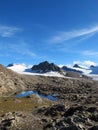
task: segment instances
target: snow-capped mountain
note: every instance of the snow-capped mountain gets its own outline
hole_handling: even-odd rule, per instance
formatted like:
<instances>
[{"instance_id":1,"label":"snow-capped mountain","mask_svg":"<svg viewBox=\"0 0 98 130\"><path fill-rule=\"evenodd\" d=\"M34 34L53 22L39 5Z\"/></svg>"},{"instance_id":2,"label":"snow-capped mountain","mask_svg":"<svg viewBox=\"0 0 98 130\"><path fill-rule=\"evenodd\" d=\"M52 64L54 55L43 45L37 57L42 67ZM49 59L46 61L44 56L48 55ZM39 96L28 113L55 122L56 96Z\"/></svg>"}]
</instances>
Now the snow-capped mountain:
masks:
<instances>
[{"instance_id":1,"label":"snow-capped mountain","mask_svg":"<svg viewBox=\"0 0 98 130\"><path fill-rule=\"evenodd\" d=\"M11 63L13 64L9 64L7 67L7 68L12 70L18 73L23 72L24 72L28 69L29 69L31 68L27 68L29 67L24 64L19 64Z\"/></svg>"},{"instance_id":2,"label":"snow-capped mountain","mask_svg":"<svg viewBox=\"0 0 98 130\"><path fill-rule=\"evenodd\" d=\"M91 74L98 74L98 66L92 66L94 65L90 66L90 70L92 71Z\"/></svg>"},{"instance_id":3,"label":"snow-capped mountain","mask_svg":"<svg viewBox=\"0 0 98 130\"><path fill-rule=\"evenodd\" d=\"M89 68L76 64L75 65L68 67L69 66L64 66L61 68L65 71L75 72L81 74L88 74L92 72L93 71Z\"/></svg>"},{"instance_id":4,"label":"snow-capped mountain","mask_svg":"<svg viewBox=\"0 0 98 130\"><path fill-rule=\"evenodd\" d=\"M76 64L72 67L79 68L83 68L77 64Z\"/></svg>"},{"instance_id":5,"label":"snow-capped mountain","mask_svg":"<svg viewBox=\"0 0 98 130\"><path fill-rule=\"evenodd\" d=\"M73 74L72 73L76 73L80 75L80 78L82 74L85 75L92 77L95 77L93 78L98 79L98 66L94 66L92 65L89 67L87 67L77 64L74 65L69 67L70 66L65 66L61 67L61 68L53 63L50 63L46 61L45 61L43 62L42 62L37 65L27 66L24 64L9 64L7 67L7 68L12 70L16 72L21 74L32 75L36 75L51 76L64 77L65 74L65 76L70 75L75 75ZM67 74L69 73L72 72L70 73L72 74Z\"/></svg>"},{"instance_id":6,"label":"snow-capped mountain","mask_svg":"<svg viewBox=\"0 0 98 130\"><path fill-rule=\"evenodd\" d=\"M48 76L63 77L64 77L64 75L60 73L62 72L61 68L60 68L54 64L53 63L49 63L47 62L46 64L46 61L41 63L38 65L34 65L32 68L31 66L27 66L24 64L9 64L7 67L7 68L12 70L20 74L31 75L37 75ZM47 68L46 66L47 64Z\"/></svg>"},{"instance_id":7,"label":"snow-capped mountain","mask_svg":"<svg viewBox=\"0 0 98 130\"><path fill-rule=\"evenodd\" d=\"M63 74L63 73L62 69L53 63L49 63L48 61L46 61L39 63L38 65L34 65L32 68L32 71L39 73L44 73L52 71L54 72L58 72L62 74Z\"/></svg>"},{"instance_id":8,"label":"snow-capped mountain","mask_svg":"<svg viewBox=\"0 0 98 130\"><path fill-rule=\"evenodd\" d=\"M91 65L90 67L87 67L79 65L74 65L72 68L76 70L78 70L85 74L98 74L98 66Z\"/></svg>"},{"instance_id":9,"label":"snow-capped mountain","mask_svg":"<svg viewBox=\"0 0 98 130\"><path fill-rule=\"evenodd\" d=\"M65 66L63 66L62 69L63 70L67 72L72 72L81 73L79 74L84 73L82 71L77 69Z\"/></svg>"},{"instance_id":10,"label":"snow-capped mountain","mask_svg":"<svg viewBox=\"0 0 98 130\"><path fill-rule=\"evenodd\" d=\"M90 67L80 65L76 64L75 65L68 67L69 66L64 66L61 68L67 72L74 72L80 74L82 74L86 76L90 77L95 80L98 80L98 66L91 65Z\"/></svg>"}]
</instances>

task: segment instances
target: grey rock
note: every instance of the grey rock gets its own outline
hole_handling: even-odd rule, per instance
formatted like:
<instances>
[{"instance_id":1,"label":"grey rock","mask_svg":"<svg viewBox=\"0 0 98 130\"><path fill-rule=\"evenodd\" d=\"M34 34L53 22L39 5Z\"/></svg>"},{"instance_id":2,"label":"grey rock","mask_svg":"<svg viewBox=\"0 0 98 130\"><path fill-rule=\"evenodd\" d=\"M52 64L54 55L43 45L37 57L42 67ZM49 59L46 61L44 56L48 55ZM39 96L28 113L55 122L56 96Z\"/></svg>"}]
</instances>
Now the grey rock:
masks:
<instances>
[{"instance_id":1,"label":"grey rock","mask_svg":"<svg viewBox=\"0 0 98 130\"><path fill-rule=\"evenodd\" d=\"M35 65L32 67L32 71L34 71L40 73L45 73L50 71L54 71L58 72L63 73L63 72L60 67L59 67L53 63L49 63L48 61L45 61L37 65Z\"/></svg>"}]
</instances>

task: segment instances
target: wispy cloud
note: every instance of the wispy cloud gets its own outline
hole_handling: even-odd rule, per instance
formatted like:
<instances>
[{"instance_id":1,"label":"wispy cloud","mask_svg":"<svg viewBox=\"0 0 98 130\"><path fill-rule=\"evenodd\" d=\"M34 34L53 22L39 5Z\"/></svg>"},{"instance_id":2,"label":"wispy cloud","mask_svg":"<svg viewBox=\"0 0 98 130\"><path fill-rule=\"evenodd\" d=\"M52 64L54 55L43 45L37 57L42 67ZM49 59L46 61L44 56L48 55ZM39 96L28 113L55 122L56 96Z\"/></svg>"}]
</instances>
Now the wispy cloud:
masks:
<instances>
[{"instance_id":1,"label":"wispy cloud","mask_svg":"<svg viewBox=\"0 0 98 130\"><path fill-rule=\"evenodd\" d=\"M21 31L21 29L19 28L10 26L6 26L0 25L0 36L3 37L11 37L16 34L16 33Z\"/></svg>"},{"instance_id":2,"label":"wispy cloud","mask_svg":"<svg viewBox=\"0 0 98 130\"><path fill-rule=\"evenodd\" d=\"M98 57L98 51L88 50L84 50L86 51L82 51L81 54L85 56L91 56Z\"/></svg>"},{"instance_id":3,"label":"wispy cloud","mask_svg":"<svg viewBox=\"0 0 98 130\"><path fill-rule=\"evenodd\" d=\"M61 43L68 40L72 40L70 39L81 37L90 35L88 36L90 37L94 35L94 34L98 32L98 25L93 27L87 28L86 28L78 30L73 30L69 31L61 32L57 35L53 36L49 41L51 43Z\"/></svg>"},{"instance_id":4,"label":"wispy cloud","mask_svg":"<svg viewBox=\"0 0 98 130\"><path fill-rule=\"evenodd\" d=\"M9 48L10 50L20 54L26 56L26 55L34 58L34 57L38 56L33 52L32 52L28 44L27 44L23 42L22 43L14 44L10 44Z\"/></svg>"},{"instance_id":5,"label":"wispy cloud","mask_svg":"<svg viewBox=\"0 0 98 130\"><path fill-rule=\"evenodd\" d=\"M33 52L31 48L32 48L29 44L22 42L18 42L17 40L17 43L1 43L0 46L0 51L4 50L2 51L6 53L6 54L3 54L1 55L3 56L10 55L14 53L14 55L19 54L21 58L22 55L23 57L28 56L34 58L38 56Z\"/></svg>"}]
</instances>

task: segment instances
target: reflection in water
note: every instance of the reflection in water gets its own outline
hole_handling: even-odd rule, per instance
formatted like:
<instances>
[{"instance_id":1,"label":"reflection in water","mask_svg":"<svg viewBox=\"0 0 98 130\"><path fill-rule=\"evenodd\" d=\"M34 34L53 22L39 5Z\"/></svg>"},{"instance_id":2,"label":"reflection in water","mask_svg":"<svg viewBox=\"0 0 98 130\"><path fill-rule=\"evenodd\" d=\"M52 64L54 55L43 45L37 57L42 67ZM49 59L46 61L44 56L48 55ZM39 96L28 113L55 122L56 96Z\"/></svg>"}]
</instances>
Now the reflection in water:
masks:
<instances>
[{"instance_id":1,"label":"reflection in water","mask_svg":"<svg viewBox=\"0 0 98 130\"><path fill-rule=\"evenodd\" d=\"M22 92L16 95L16 98L20 98L30 96L28 95L34 94L40 96L42 98L46 98L53 101L57 101L57 98L51 95L48 95L40 94L36 91L26 91Z\"/></svg>"}]
</instances>

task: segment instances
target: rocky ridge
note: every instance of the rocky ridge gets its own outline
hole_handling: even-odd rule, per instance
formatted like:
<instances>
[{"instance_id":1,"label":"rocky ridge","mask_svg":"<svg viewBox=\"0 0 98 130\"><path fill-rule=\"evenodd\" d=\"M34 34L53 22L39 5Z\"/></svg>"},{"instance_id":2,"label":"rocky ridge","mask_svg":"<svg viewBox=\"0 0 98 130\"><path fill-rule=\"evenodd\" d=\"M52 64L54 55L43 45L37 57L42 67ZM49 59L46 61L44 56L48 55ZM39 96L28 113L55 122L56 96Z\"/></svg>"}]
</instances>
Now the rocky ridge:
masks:
<instances>
[{"instance_id":1,"label":"rocky ridge","mask_svg":"<svg viewBox=\"0 0 98 130\"><path fill-rule=\"evenodd\" d=\"M72 68L68 68L67 66L63 66L62 69L63 71L68 72L74 72L80 74L84 73L83 72Z\"/></svg>"},{"instance_id":2,"label":"rocky ridge","mask_svg":"<svg viewBox=\"0 0 98 130\"><path fill-rule=\"evenodd\" d=\"M34 71L38 73L45 73L51 71L60 72L58 73L63 73L62 69L53 63L49 63L48 61L44 61L44 62L39 63L41 64L35 65L32 67L32 71Z\"/></svg>"},{"instance_id":3,"label":"rocky ridge","mask_svg":"<svg viewBox=\"0 0 98 130\"><path fill-rule=\"evenodd\" d=\"M5 95L5 96L10 95L16 92L25 90L28 85L29 85L29 82L25 79L27 78L22 77L22 75L20 75L17 73L4 67L3 65L0 65L0 96Z\"/></svg>"}]
</instances>

